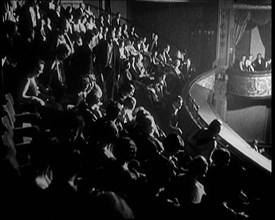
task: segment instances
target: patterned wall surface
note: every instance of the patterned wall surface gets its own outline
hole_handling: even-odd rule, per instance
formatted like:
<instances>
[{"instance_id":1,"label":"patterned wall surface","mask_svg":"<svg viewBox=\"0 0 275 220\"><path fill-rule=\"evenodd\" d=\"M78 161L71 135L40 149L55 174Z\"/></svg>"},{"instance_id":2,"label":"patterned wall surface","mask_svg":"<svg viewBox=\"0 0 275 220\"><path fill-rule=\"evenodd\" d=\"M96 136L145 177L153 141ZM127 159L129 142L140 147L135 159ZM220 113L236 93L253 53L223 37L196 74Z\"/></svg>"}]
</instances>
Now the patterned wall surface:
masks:
<instances>
[{"instance_id":1,"label":"patterned wall surface","mask_svg":"<svg viewBox=\"0 0 275 220\"><path fill-rule=\"evenodd\" d=\"M227 92L235 95L254 98L270 98L272 93L272 86L271 71L267 71L269 72L264 72L261 74L258 73L252 74L236 72L236 74L230 74L229 77L227 88Z\"/></svg>"}]
</instances>

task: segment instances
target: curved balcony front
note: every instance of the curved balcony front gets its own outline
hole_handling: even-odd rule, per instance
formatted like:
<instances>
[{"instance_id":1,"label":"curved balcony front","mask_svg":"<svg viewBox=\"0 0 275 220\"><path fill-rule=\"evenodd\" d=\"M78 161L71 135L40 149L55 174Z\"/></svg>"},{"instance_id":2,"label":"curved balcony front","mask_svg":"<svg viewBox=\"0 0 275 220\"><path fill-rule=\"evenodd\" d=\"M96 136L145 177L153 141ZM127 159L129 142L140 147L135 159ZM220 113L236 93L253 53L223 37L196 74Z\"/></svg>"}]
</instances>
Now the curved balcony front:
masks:
<instances>
[{"instance_id":1,"label":"curved balcony front","mask_svg":"<svg viewBox=\"0 0 275 220\"><path fill-rule=\"evenodd\" d=\"M259 71L253 72L249 72L241 71L234 69L230 69L228 72L229 80L228 78L227 89L227 93L234 95L250 98L257 99L266 99L271 98L272 90L272 80L271 76L272 74L272 70Z\"/></svg>"},{"instance_id":2,"label":"curved balcony front","mask_svg":"<svg viewBox=\"0 0 275 220\"><path fill-rule=\"evenodd\" d=\"M200 128L208 125L213 120L217 118L223 120L217 112L212 104L210 97L212 98L215 81L215 77L216 73L221 71L217 68L209 71L201 75L196 78L184 89L183 93L188 94L188 96L184 96L184 105L192 121ZM219 145L225 147L239 160L259 169L268 173L271 173L271 160L262 155L256 151L239 135L225 122L223 122L222 129L220 133L218 141ZM271 76L271 71L269 74L260 76L259 74L252 76L252 74L246 76L247 78L256 77L267 77ZM237 75L235 79L243 77ZM192 123L189 123L190 127Z\"/></svg>"}]
</instances>

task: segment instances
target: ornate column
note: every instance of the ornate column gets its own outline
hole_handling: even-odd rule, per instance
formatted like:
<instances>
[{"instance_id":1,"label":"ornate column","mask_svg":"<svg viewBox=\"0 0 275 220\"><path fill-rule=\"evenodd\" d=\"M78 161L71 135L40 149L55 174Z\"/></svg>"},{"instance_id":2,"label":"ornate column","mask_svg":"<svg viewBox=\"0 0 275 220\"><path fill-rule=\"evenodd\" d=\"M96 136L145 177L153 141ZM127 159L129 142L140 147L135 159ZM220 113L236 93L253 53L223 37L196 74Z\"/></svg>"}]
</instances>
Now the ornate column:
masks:
<instances>
[{"instance_id":1,"label":"ornate column","mask_svg":"<svg viewBox=\"0 0 275 220\"><path fill-rule=\"evenodd\" d=\"M226 114L227 116L227 99L226 95L227 89L227 84L228 78L227 74L223 71L215 74L214 91L213 97L212 104L214 108L221 118L222 120L226 122L227 119Z\"/></svg>"},{"instance_id":2,"label":"ornate column","mask_svg":"<svg viewBox=\"0 0 275 220\"><path fill-rule=\"evenodd\" d=\"M219 1L218 20L217 35L216 59L215 64L220 67L224 67L224 70L233 64L233 39L234 23L233 2L232 0L221 0Z\"/></svg>"}]
</instances>

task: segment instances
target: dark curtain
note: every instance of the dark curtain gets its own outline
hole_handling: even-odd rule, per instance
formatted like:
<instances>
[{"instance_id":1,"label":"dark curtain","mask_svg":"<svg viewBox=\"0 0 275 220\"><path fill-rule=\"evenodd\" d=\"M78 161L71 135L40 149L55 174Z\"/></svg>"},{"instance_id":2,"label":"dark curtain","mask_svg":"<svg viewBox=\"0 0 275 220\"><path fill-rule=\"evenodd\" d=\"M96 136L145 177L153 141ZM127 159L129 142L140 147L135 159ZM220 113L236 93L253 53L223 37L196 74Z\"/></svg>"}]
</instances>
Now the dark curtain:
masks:
<instances>
[{"instance_id":1,"label":"dark curtain","mask_svg":"<svg viewBox=\"0 0 275 220\"><path fill-rule=\"evenodd\" d=\"M236 46L239 42L242 36L246 29L248 23L251 17L251 12L246 10L235 10L234 13L235 20L234 25L234 30L233 35L234 43Z\"/></svg>"},{"instance_id":2,"label":"dark curtain","mask_svg":"<svg viewBox=\"0 0 275 220\"><path fill-rule=\"evenodd\" d=\"M261 37L263 45L264 45L265 49L265 59L271 58L272 54L271 53L271 22L270 20L267 24L260 26L258 26L259 30L259 33Z\"/></svg>"},{"instance_id":3,"label":"dark curtain","mask_svg":"<svg viewBox=\"0 0 275 220\"><path fill-rule=\"evenodd\" d=\"M271 11L269 10L252 10L251 12L251 16L250 20L247 25L246 30L251 30L255 27L257 26L258 27L260 36L263 44L265 48L265 53L264 57L267 58L271 58Z\"/></svg>"},{"instance_id":4,"label":"dark curtain","mask_svg":"<svg viewBox=\"0 0 275 220\"><path fill-rule=\"evenodd\" d=\"M241 52L240 51L240 55L237 51L237 47L238 49L243 48L244 44L243 40L241 40L244 35L244 33L248 32L252 32L250 31L257 26L258 27L260 36L263 44L265 48L265 53L264 57L267 58L271 58L271 10L235 10L234 14L235 18L234 30L233 37L236 48L235 55L236 58L240 56ZM245 34L246 38L245 42L249 39L247 39L248 34ZM242 53L244 52L243 49L242 49Z\"/></svg>"}]
</instances>

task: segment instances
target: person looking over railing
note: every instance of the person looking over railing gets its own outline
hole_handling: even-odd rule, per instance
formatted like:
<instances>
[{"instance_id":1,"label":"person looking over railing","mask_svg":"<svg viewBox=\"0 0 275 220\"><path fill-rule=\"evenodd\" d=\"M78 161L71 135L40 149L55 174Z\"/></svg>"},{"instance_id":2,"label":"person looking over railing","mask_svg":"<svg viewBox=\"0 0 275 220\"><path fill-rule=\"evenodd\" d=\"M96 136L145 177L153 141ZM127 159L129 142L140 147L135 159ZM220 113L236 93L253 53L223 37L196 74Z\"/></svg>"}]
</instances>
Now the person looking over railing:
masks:
<instances>
[{"instance_id":1,"label":"person looking over railing","mask_svg":"<svg viewBox=\"0 0 275 220\"><path fill-rule=\"evenodd\" d=\"M167 90L169 94L173 97L177 96L181 94L182 86L184 82L184 76L181 71L180 68L180 60L178 59L176 59L173 66L168 73L166 78L167 86Z\"/></svg>"},{"instance_id":2,"label":"person looking over railing","mask_svg":"<svg viewBox=\"0 0 275 220\"><path fill-rule=\"evenodd\" d=\"M246 60L246 56L244 55L242 55L241 59L238 66L239 68L239 70L244 71L245 71L246 67L246 63L245 65Z\"/></svg>"},{"instance_id":3,"label":"person looking over railing","mask_svg":"<svg viewBox=\"0 0 275 220\"><path fill-rule=\"evenodd\" d=\"M259 54L258 52L257 57L254 61L253 64L255 72L256 71L261 71L265 70L265 60L262 56L260 52Z\"/></svg>"},{"instance_id":4,"label":"person looking over railing","mask_svg":"<svg viewBox=\"0 0 275 220\"><path fill-rule=\"evenodd\" d=\"M255 70L253 64L253 56L251 53L247 59L246 58L245 65L245 70L249 72L254 72Z\"/></svg>"},{"instance_id":5,"label":"person looking over railing","mask_svg":"<svg viewBox=\"0 0 275 220\"><path fill-rule=\"evenodd\" d=\"M265 63L265 69L269 70L272 69L272 61L270 57L268 60L267 58L267 61Z\"/></svg>"},{"instance_id":6,"label":"person looking over railing","mask_svg":"<svg viewBox=\"0 0 275 220\"><path fill-rule=\"evenodd\" d=\"M185 79L189 79L193 77L195 77L193 76L197 73L196 72L194 65L192 63L190 58L187 58L186 61L187 62L183 64L181 68L181 70L183 74Z\"/></svg>"},{"instance_id":7,"label":"person looking over railing","mask_svg":"<svg viewBox=\"0 0 275 220\"><path fill-rule=\"evenodd\" d=\"M208 127L204 127L198 130L188 138L188 143L189 143L186 147L185 152L192 158L197 156L200 155L204 156L207 160L209 163L212 152L217 148L217 140L216 140L220 132L222 127L222 123L220 120L214 119L209 125Z\"/></svg>"}]
</instances>

